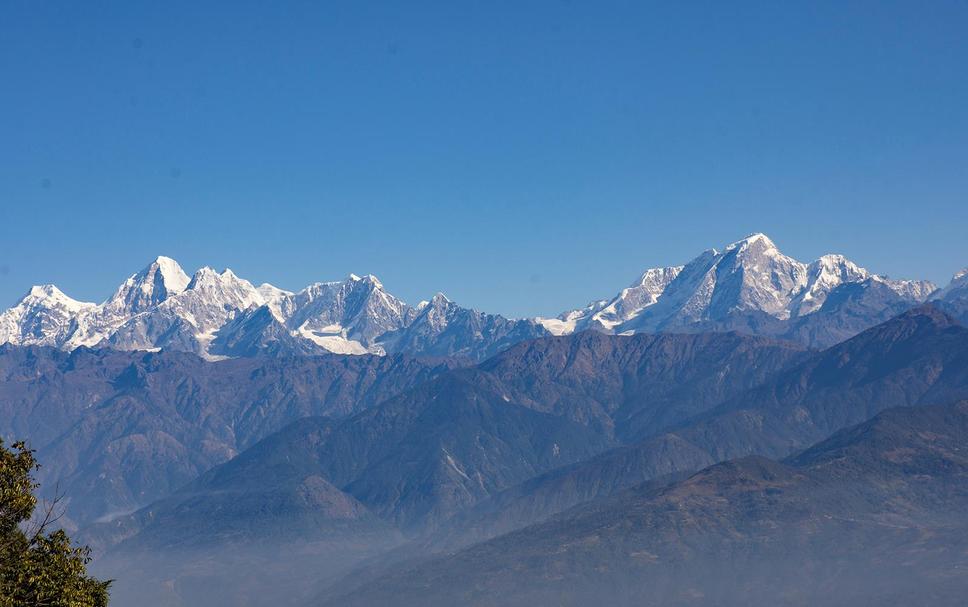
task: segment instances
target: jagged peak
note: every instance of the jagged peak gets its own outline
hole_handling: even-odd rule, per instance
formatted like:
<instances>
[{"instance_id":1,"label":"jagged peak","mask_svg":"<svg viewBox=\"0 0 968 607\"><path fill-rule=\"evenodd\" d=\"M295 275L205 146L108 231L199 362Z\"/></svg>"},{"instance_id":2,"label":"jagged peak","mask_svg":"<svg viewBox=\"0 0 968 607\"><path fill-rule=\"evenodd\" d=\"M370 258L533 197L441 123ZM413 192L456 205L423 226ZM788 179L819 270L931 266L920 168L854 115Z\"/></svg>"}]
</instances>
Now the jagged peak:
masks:
<instances>
[{"instance_id":1,"label":"jagged peak","mask_svg":"<svg viewBox=\"0 0 968 607\"><path fill-rule=\"evenodd\" d=\"M659 282L663 282L674 279L685 266L679 265L673 266L653 268L648 269L631 285L632 287L645 285L649 283ZM590 306L595 304L594 301Z\"/></svg>"},{"instance_id":2,"label":"jagged peak","mask_svg":"<svg viewBox=\"0 0 968 607\"><path fill-rule=\"evenodd\" d=\"M347 283L344 281L319 281L310 284L299 291L300 293L305 292L310 292L323 289L331 289Z\"/></svg>"},{"instance_id":3,"label":"jagged peak","mask_svg":"<svg viewBox=\"0 0 968 607\"><path fill-rule=\"evenodd\" d=\"M373 274L368 274L364 277L364 281L372 284L375 288L382 289L383 285L381 281Z\"/></svg>"},{"instance_id":4,"label":"jagged peak","mask_svg":"<svg viewBox=\"0 0 968 607\"><path fill-rule=\"evenodd\" d=\"M807 268L817 273L830 272L837 272L855 278L865 279L873 275L868 270L860 266L841 254L827 254L820 257L809 265Z\"/></svg>"},{"instance_id":5,"label":"jagged peak","mask_svg":"<svg viewBox=\"0 0 968 607\"><path fill-rule=\"evenodd\" d=\"M203 266L194 273L193 278L200 277L218 276L219 274L213 267L209 266Z\"/></svg>"},{"instance_id":6,"label":"jagged peak","mask_svg":"<svg viewBox=\"0 0 968 607\"><path fill-rule=\"evenodd\" d=\"M68 296L53 284L49 284L36 285L32 286L26 294L18 301L18 305L28 303L36 303L40 301L59 304L71 309L81 309L95 306L96 304L76 300Z\"/></svg>"},{"instance_id":7,"label":"jagged peak","mask_svg":"<svg viewBox=\"0 0 968 607\"><path fill-rule=\"evenodd\" d=\"M169 268L181 270L182 269L179 263L174 259L170 257L162 255L158 255L152 262L152 264L164 268Z\"/></svg>"},{"instance_id":8,"label":"jagged peak","mask_svg":"<svg viewBox=\"0 0 968 607\"><path fill-rule=\"evenodd\" d=\"M209 266L204 266L195 272L185 290L192 290L201 287L210 287L218 285L222 288L240 288L255 291L255 287L251 285L248 281L239 277L230 269L226 269L220 272Z\"/></svg>"},{"instance_id":9,"label":"jagged peak","mask_svg":"<svg viewBox=\"0 0 968 607\"><path fill-rule=\"evenodd\" d=\"M774 242L764 233L753 233L742 239L732 243L726 246L725 251L730 251L736 249L742 250L750 247L754 245L762 246L765 250L778 250Z\"/></svg>"},{"instance_id":10,"label":"jagged peak","mask_svg":"<svg viewBox=\"0 0 968 607\"><path fill-rule=\"evenodd\" d=\"M196 271L192 277L192 282L201 279L205 279L210 280L214 279L237 278L235 274L230 269L226 269L221 272L219 272L214 268L210 266L203 266Z\"/></svg>"},{"instance_id":11,"label":"jagged peak","mask_svg":"<svg viewBox=\"0 0 968 607\"><path fill-rule=\"evenodd\" d=\"M837 266L846 264L857 265L841 254L826 254L819 257L814 263L830 266Z\"/></svg>"},{"instance_id":12,"label":"jagged peak","mask_svg":"<svg viewBox=\"0 0 968 607\"><path fill-rule=\"evenodd\" d=\"M264 295L281 296L290 296L294 294L293 292L275 286L268 282L264 282L257 287L257 290Z\"/></svg>"},{"instance_id":13,"label":"jagged peak","mask_svg":"<svg viewBox=\"0 0 968 607\"><path fill-rule=\"evenodd\" d=\"M191 290L196 288L202 284L208 284L218 282L220 278L220 274L213 268L209 266L203 266L196 271L192 276L186 289Z\"/></svg>"},{"instance_id":14,"label":"jagged peak","mask_svg":"<svg viewBox=\"0 0 968 607\"><path fill-rule=\"evenodd\" d=\"M436 306L452 303L452 302L445 294L441 292L437 292L431 299L429 303L431 305L438 305Z\"/></svg>"},{"instance_id":15,"label":"jagged peak","mask_svg":"<svg viewBox=\"0 0 968 607\"><path fill-rule=\"evenodd\" d=\"M65 298L67 297L57 286L47 283L49 284L33 285L25 296L28 296L36 298Z\"/></svg>"},{"instance_id":16,"label":"jagged peak","mask_svg":"<svg viewBox=\"0 0 968 607\"><path fill-rule=\"evenodd\" d=\"M953 296L958 297L963 295L968 287L968 268L964 268L954 274L948 285L934 293L934 299L944 299Z\"/></svg>"},{"instance_id":17,"label":"jagged peak","mask_svg":"<svg viewBox=\"0 0 968 607\"><path fill-rule=\"evenodd\" d=\"M345 282L360 282L373 285L376 289L383 289L383 284L374 274L367 274L363 276L356 275L355 273L349 273Z\"/></svg>"},{"instance_id":18,"label":"jagged peak","mask_svg":"<svg viewBox=\"0 0 968 607\"><path fill-rule=\"evenodd\" d=\"M161 255L157 257L137 274L131 277L130 282L145 278L152 277L157 273L161 275L163 286L169 295L178 294L186 289L191 279L184 271L178 262L169 257Z\"/></svg>"}]
</instances>

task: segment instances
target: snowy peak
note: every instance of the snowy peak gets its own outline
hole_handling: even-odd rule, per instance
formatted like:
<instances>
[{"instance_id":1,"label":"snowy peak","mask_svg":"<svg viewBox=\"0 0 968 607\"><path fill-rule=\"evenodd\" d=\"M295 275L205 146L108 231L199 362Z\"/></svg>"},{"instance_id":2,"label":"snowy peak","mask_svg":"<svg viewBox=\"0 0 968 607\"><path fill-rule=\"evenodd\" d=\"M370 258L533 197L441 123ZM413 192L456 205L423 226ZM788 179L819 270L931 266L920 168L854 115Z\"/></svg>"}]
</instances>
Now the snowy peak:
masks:
<instances>
[{"instance_id":1,"label":"snowy peak","mask_svg":"<svg viewBox=\"0 0 968 607\"><path fill-rule=\"evenodd\" d=\"M442 329L446 327L453 312L459 307L450 300L447 296L440 292L433 296L421 315L429 325L438 329Z\"/></svg>"},{"instance_id":2,"label":"snowy peak","mask_svg":"<svg viewBox=\"0 0 968 607\"><path fill-rule=\"evenodd\" d=\"M74 328L76 317L95 308L95 304L77 301L67 296L54 285L47 284L32 287L14 306L0 315L0 343L11 343L21 345L43 345L58 346Z\"/></svg>"},{"instance_id":3,"label":"snowy peak","mask_svg":"<svg viewBox=\"0 0 968 607\"><path fill-rule=\"evenodd\" d=\"M731 243L724 248L726 252L735 250L740 251L752 251L756 254L781 254L773 241L769 237L762 233L754 233L738 241Z\"/></svg>"},{"instance_id":4,"label":"snowy peak","mask_svg":"<svg viewBox=\"0 0 968 607\"><path fill-rule=\"evenodd\" d=\"M172 258L159 256L140 271L126 279L109 299L100 305L84 314L78 315L75 328L61 346L69 349L81 346L96 346L131 318L140 314L145 313L185 290L190 278Z\"/></svg>"},{"instance_id":5,"label":"snowy peak","mask_svg":"<svg viewBox=\"0 0 968 607\"><path fill-rule=\"evenodd\" d=\"M822 256L808 266L809 277L822 282L854 282L864 280L870 277L871 273L841 255L835 254L830 254Z\"/></svg>"},{"instance_id":6,"label":"snowy peak","mask_svg":"<svg viewBox=\"0 0 968 607\"><path fill-rule=\"evenodd\" d=\"M291 301L294 293L289 291L284 290L267 283L263 283L256 288L259 295L276 320L283 323L287 317L291 315L292 310Z\"/></svg>"},{"instance_id":7,"label":"snowy peak","mask_svg":"<svg viewBox=\"0 0 968 607\"><path fill-rule=\"evenodd\" d=\"M195 273L182 294L190 294L194 298L204 297L209 303L227 305L242 310L265 304L259 291L248 281L237 277L229 268L220 273L209 267L203 267Z\"/></svg>"},{"instance_id":8,"label":"snowy peak","mask_svg":"<svg viewBox=\"0 0 968 607\"><path fill-rule=\"evenodd\" d=\"M172 258L161 256L123 282L109 299L97 306L72 300L52 285L34 287L17 305L0 315L0 343L43 344L69 349L81 346L106 346L129 350L168 348L192 351L209 358L251 351L255 348L288 349L293 352L383 353L380 337L410 325L418 312L384 290L382 282L371 274L360 276L351 273L344 281L316 283L295 294L266 283L256 287L229 269L220 272L210 267L201 267L190 278Z\"/></svg>"},{"instance_id":9,"label":"snowy peak","mask_svg":"<svg viewBox=\"0 0 968 607\"><path fill-rule=\"evenodd\" d=\"M383 289L383 284L377 277L371 274L368 274L362 277L350 272L347 278L346 282L361 282L370 285L374 288L379 289Z\"/></svg>"},{"instance_id":10,"label":"snowy peak","mask_svg":"<svg viewBox=\"0 0 968 607\"><path fill-rule=\"evenodd\" d=\"M290 297L287 305L291 311L285 317L286 325L295 333L330 351L341 353L383 353L383 348L377 341L382 335L405 326L413 314L412 309L405 303L385 291L381 282L373 275L360 276L351 273L344 281L316 283Z\"/></svg>"},{"instance_id":11,"label":"snowy peak","mask_svg":"<svg viewBox=\"0 0 968 607\"><path fill-rule=\"evenodd\" d=\"M432 298L429 303L431 306L441 307L451 303L451 301L445 294L441 292L437 292Z\"/></svg>"},{"instance_id":12,"label":"snowy peak","mask_svg":"<svg viewBox=\"0 0 968 607\"><path fill-rule=\"evenodd\" d=\"M195 273L184 291L164 301L157 309L162 314L175 315L197 328L199 332L208 335L239 313L265 304L263 296L249 281L237 277L231 270L227 269L220 273L209 267L203 267Z\"/></svg>"},{"instance_id":13,"label":"snowy peak","mask_svg":"<svg viewBox=\"0 0 968 607\"><path fill-rule=\"evenodd\" d=\"M855 264L841 255L824 255L806 267L806 283L800 293L791 301L790 310L791 316L801 316L812 313L820 309L830 292L842 285L848 283L859 283L869 279L871 275L867 270Z\"/></svg>"},{"instance_id":14,"label":"snowy peak","mask_svg":"<svg viewBox=\"0 0 968 607\"><path fill-rule=\"evenodd\" d=\"M189 283L189 278L176 261L171 258L160 256L140 271L128 278L105 304L106 308L117 314L136 314L161 303L169 297L183 292Z\"/></svg>"},{"instance_id":15,"label":"snowy peak","mask_svg":"<svg viewBox=\"0 0 968 607\"><path fill-rule=\"evenodd\" d=\"M634 318L647 308L657 303L664 291L682 270L683 266L664 267L646 270L641 277L598 311L593 313L590 318L589 326L595 325L608 329Z\"/></svg>"},{"instance_id":16,"label":"snowy peak","mask_svg":"<svg viewBox=\"0 0 968 607\"><path fill-rule=\"evenodd\" d=\"M728 245L711 270L708 282L712 287L707 316L711 318L739 311L761 311L779 318L789 318L788 304L804 285L806 268L803 264L781 253L774 243L763 234L754 234L742 240Z\"/></svg>"},{"instance_id":17,"label":"snowy peak","mask_svg":"<svg viewBox=\"0 0 968 607\"><path fill-rule=\"evenodd\" d=\"M938 292L935 299L947 299L964 297L968 297L968 268L964 268L954 274L949 284Z\"/></svg>"},{"instance_id":18,"label":"snowy peak","mask_svg":"<svg viewBox=\"0 0 968 607\"><path fill-rule=\"evenodd\" d=\"M639 332L735 330L800 340L809 345L824 345L849 336L934 296L963 298L968 290L968 271L959 272L943 292L926 281L895 280L872 273L840 255L825 255L807 265L783 254L769 237L757 232L719 249L708 249L684 265L650 268L614 297L596 301L551 319L514 320L461 307L440 293L414 307L388 293L377 276L349 274L341 281L319 282L293 293L266 283L256 286L227 269L200 268L190 278L172 258L160 256L123 282L109 299L99 305L75 301L50 284L34 287L16 305L0 315L0 343L41 344L68 349L85 346L138 350L166 348L195 352L206 357L246 356L258 351L301 353L325 351L352 354L396 352L465 356L479 360L521 340L550 334L560 335L588 329L623 334Z\"/></svg>"},{"instance_id":19,"label":"snowy peak","mask_svg":"<svg viewBox=\"0 0 968 607\"><path fill-rule=\"evenodd\" d=\"M782 323L791 323L820 311L831 294L851 284L863 290L875 282L889 288L879 290L880 296L864 299L867 311L890 310L923 302L935 288L925 281L898 281L875 275L840 255L825 255L810 264L805 264L782 253L773 241L763 233L754 233L719 250L710 248L685 265L646 271L639 280L606 303L596 302L582 310L567 312L555 319L538 319L551 333L560 334L587 329L616 333L711 329L718 326L743 328L751 331L764 330L768 324L774 332L782 329ZM864 322L848 319L839 323Z\"/></svg>"},{"instance_id":20,"label":"snowy peak","mask_svg":"<svg viewBox=\"0 0 968 607\"><path fill-rule=\"evenodd\" d=\"M95 303L81 302L69 297L53 284L45 284L43 285L35 285L20 299L16 305L17 307L22 306L29 308L43 306L60 308L66 311L76 312L94 307Z\"/></svg>"},{"instance_id":21,"label":"snowy peak","mask_svg":"<svg viewBox=\"0 0 968 607\"><path fill-rule=\"evenodd\" d=\"M872 275L871 280L879 282L885 285L900 297L914 301L921 302L926 301L937 289L937 285L929 281L917 280L896 280L881 276L876 275Z\"/></svg>"},{"instance_id":22,"label":"snowy peak","mask_svg":"<svg viewBox=\"0 0 968 607\"><path fill-rule=\"evenodd\" d=\"M159 256L142 272L147 275L160 277L161 284L169 295L177 294L185 290L190 280L188 276L174 259L163 256Z\"/></svg>"}]
</instances>

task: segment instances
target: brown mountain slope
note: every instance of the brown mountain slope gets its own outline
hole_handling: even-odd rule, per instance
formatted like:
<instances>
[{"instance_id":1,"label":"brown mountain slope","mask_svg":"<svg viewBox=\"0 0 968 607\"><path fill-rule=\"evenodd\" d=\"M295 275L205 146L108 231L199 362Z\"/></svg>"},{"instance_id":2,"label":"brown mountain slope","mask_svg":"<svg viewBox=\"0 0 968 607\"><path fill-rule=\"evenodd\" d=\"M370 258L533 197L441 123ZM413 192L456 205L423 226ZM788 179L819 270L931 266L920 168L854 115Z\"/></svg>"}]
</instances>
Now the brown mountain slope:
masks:
<instances>
[{"instance_id":1,"label":"brown mountain slope","mask_svg":"<svg viewBox=\"0 0 968 607\"><path fill-rule=\"evenodd\" d=\"M349 595L318 601L326 605L437 605L640 605L960 605L968 592L968 524L963 517L968 498L968 403L953 406L894 409L845 431L782 463L759 457L748 457L712 466L683 481L658 489L648 485L571 510L553 519L373 581Z\"/></svg>"}]
</instances>

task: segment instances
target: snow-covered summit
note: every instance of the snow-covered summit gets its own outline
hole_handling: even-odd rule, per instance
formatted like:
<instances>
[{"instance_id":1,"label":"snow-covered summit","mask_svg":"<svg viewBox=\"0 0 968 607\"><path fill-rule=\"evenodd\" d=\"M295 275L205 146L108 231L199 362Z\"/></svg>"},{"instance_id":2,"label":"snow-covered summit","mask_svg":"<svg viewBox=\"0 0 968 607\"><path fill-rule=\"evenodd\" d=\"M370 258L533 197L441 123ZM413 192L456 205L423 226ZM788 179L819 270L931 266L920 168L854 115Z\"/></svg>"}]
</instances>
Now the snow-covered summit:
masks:
<instances>
[{"instance_id":1,"label":"snow-covered summit","mask_svg":"<svg viewBox=\"0 0 968 607\"><path fill-rule=\"evenodd\" d=\"M782 255L772 240L765 233L753 233L742 239L726 245L724 251L755 249L759 254L778 255Z\"/></svg>"},{"instance_id":2,"label":"snow-covered summit","mask_svg":"<svg viewBox=\"0 0 968 607\"><path fill-rule=\"evenodd\" d=\"M177 262L167 257L159 256L142 270L127 279L104 305L117 313L136 314L162 302L169 297L183 292L189 284L190 279Z\"/></svg>"},{"instance_id":3,"label":"snow-covered summit","mask_svg":"<svg viewBox=\"0 0 968 607\"><path fill-rule=\"evenodd\" d=\"M95 308L95 304L72 299L52 284L34 286L11 308L0 314L0 343L10 343L20 345L44 345L57 346L72 330L75 318Z\"/></svg>"},{"instance_id":4,"label":"snow-covered summit","mask_svg":"<svg viewBox=\"0 0 968 607\"><path fill-rule=\"evenodd\" d=\"M20 299L16 305L31 306L44 305L57 306L69 311L80 311L94 306L95 304L87 302L82 302L69 297L53 284L33 285L30 290Z\"/></svg>"},{"instance_id":5,"label":"snow-covered summit","mask_svg":"<svg viewBox=\"0 0 968 607\"><path fill-rule=\"evenodd\" d=\"M315 283L296 293L264 283L257 287L228 269L220 271L206 265L189 277L175 260L161 255L127 279L100 305L75 301L50 284L34 287L13 307L0 315L0 343L40 344L72 349L81 346L108 346L121 349L146 349L169 348L194 351L204 356L219 357L212 349L228 344L238 351L240 341L223 336L217 341L220 332L236 330L250 342L258 342L266 331L292 345L290 337L310 344L309 349L347 353L383 352L377 338L406 325L416 312L400 300L387 293L376 276L351 274L341 281ZM271 322L257 312L264 307L271 316Z\"/></svg>"},{"instance_id":6,"label":"snow-covered summit","mask_svg":"<svg viewBox=\"0 0 968 607\"><path fill-rule=\"evenodd\" d=\"M587 329L618 333L678 330L726 323L735 324L740 317L751 319L738 324L762 324L767 319L788 323L820 311L831 294L847 285L856 285L863 289L865 283L870 282L886 286L893 295L882 305L886 309L899 301L914 304L924 301L935 288L931 283L924 281L898 281L875 275L840 255L825 255L810 263L803 263L782 253L769 237L761 233L755 233L722 248L707 250L685 265L647 270L638 281L604 304L598 302L583 309L567 312L554 319L539 320L548 330L558 334Z\"/></svg>"},{"instance_id":7,"label":"snow-covered summit","mask_svg":"<svg viewBox=\"0 0 968 607\"><path fill-rule=\"evenodd\" d=\"M949 286L939 292L930 282L896 280L870 272L840 255L825 255L807 264L783 254L770 238L758 232L718 249L708 249L686 264L647 269L614 297L595 301L554 318L514 320L460 306L440 293L414 307L388 292L377 276L349 274L342 280L314 283L298 291L288 291L264 282L257 287L228 269L201 268L189 276L173 258L159 256L126 280L100 305L73 300L53 285L36 286L0 317L0 343L48 345L68 349L84 346L137 350L165 348L195 352L209 358L246 355L253 352L292 353L335 352L349 354L400 352L440 355L457 354L479 359L523 339L592 330L614 333L713 330L737 330L801 340L811 345L823 345L850 335L930 297L961 297L968 289L968 271L959 272Z\"/></svg>"},{"instance_id":8,"label":"snow-covered summit","mask_svg":"<svg viewBox=\"0 0 968 607\"><path fill-rule=\"evenodd\" d=\"M946 299L968 297L968 268L964 268L954 274L949 284L945 287L936 292L934 299Z\"/></svg>"}]
</instances>

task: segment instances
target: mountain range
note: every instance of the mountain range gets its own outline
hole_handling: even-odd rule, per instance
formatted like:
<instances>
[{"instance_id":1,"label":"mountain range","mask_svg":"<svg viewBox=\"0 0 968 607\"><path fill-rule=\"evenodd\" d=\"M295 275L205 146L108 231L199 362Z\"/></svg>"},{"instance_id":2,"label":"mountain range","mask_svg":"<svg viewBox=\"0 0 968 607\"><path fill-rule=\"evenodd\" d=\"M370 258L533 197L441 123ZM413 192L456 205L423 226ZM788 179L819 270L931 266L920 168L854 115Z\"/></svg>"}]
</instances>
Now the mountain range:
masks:
<instances>
[{"instance_id":1,"label":"mountain range","mask_svg":"<svg viewBox=\"0 0 968 607\"><path fill-rule=\"evenodd\" d=\"M290 292L204 267L192 276L163 256L132 276L103 304L77 302L50 285L36 288L0 317L0 439L29 441L43 465L37 473L42 498L65 495L60 523L95 551L95 573L114 580L112 604L163 607L251 605L582 605L596 603L662 605L961 604L968 537L961 513L968 504L968 327L968 271L959 272L947 287L878 276L835 254L806 265L782 254L766 236L758 233L681 265L649 270L616 296L552 318L510 319L461 307L440 294L413 307L388 293L374 276L355 276Z\"/></svg>"},{"instance_id":2,"label":"mountain range","mask_svg":"<svg viewBox=\"0 0 968 607\"><path fill-rule=\"evenodd\" d=\"M480 362L516 343L547 335L563 335L586 330L618 334L664 332L737 331L792 340L810 347L827 347L932 298L950 302L954 316L965 315L965 272L958 273L949 286L940 290L928 281L890 279L870 272L839 255L826 255L809 264L784 256L766 235L755 234L717 250L708 250L685 265L651 269L614 297L551 318L511 319L462 307L440 294L413 307L387 292L377 277L350 275L342 281L316 283L294 293L266 284L256 286L227 270L220 272L206 266L189 277L174 260L161 256L120 285L113 295L100 304L75 301L53 285L34 286L20 301L0 315L0 343L51 346L69 351L81 346L133 350L174 350L192 352L209 359L271 355L395 353L437 356L459 356Z\"/></svg>"},{"instance_id":3,"label":"mountain range","mask_svg":"<svg viewBox=\"0 0 968 607\"><path fill-rule=\"evenodd\" d=\"M134 512L85 527L83 538L107 552L101 562L115 576L132 579L135 591L122 582L118 592L153 592L170 598L169 579L183 580L179 595L190 605L213 586L234 588L271 567L273 580L284 570L306 601L314 592L347 598L347 604L379 604L382 591L416 599L423 593L400 582L400 569L417 567L414 581L456 556L578 508L598 508L635 487L649 493L716 463L749 456L777 461L892 407L926 406L968 399L968 329L934 306L926 304L821 352L813 352L785 342L733 333L608 335L593 331L524 342L476 366L452 368L354 414L299 418L190 482ZM479 600L471 595L453 594L461 577L446 569L439 591L425 594L441 604ZM304 555L335 553L345 557L327 569ZM206 604L235 604L243 597L229 594L219 597L204 595ZM213 572L202 565L228 559L233 565ZM514 588L496 585L500 596L516 597ZM138 563L146 570L132 571L127 563Z\"/></svg>"},{"instance_id":4,"label":"mountain range","mask_svg":"<svg viewBox=\"0 0 968 607\"><path fill-rule=\"evenodd\" d=\"M317 605L560 605L710 605L763 607L777 605L962 605L968 589L966 543L968 530L963 513L968 504L968 403L945 406L891 409L783 460L751 456L716 464L677 482L658 486L649 483L569 511L525 529L377 577L346 595L319 597Z\"/></svg>"},{"instance_id":5,"label":"mountain range","mask_svg":"<svg viewBox=\"0 0 968 607\"><path fill-rule=\"evenodd\" d=\"M791 339L816 348L832 345L931 297L938 290L931 282L916 280L895 280L874 274L839 255L825 255L810 264L803 263L784 255L765 234L754 234L719 250L713 249L704 252L686 265L649 269L635 282L612 299L593 302L586 307L564 313L555 319L541 321L553 333L562 334L589 329L621 334L631 332L734 330Z\"/></svg>"},{"instance_id":6,"label":"mountain range","mask_svg":"<svg viewBox=\"0 0 968 607\"><path fill-rule=\"evenodd\" d=\"M79 525L129 512L162 497L296 419L317 415L346 416L374 405L457 366L453 360L417 359L401 355L348 357L334 354L285 358L243 358L212 362L184 352L123 352L107 349L78 348L70 353L43 346L20 346L0 345L0 435L6 440L27 436L47 464L39 472L39 480L48 488L56 487L69 496L69 520Z\"/></svg>"}]
</instances>

